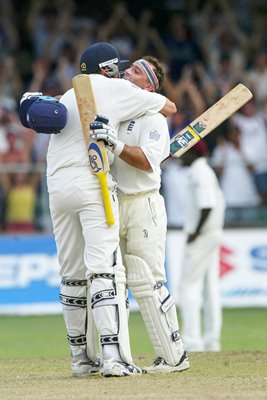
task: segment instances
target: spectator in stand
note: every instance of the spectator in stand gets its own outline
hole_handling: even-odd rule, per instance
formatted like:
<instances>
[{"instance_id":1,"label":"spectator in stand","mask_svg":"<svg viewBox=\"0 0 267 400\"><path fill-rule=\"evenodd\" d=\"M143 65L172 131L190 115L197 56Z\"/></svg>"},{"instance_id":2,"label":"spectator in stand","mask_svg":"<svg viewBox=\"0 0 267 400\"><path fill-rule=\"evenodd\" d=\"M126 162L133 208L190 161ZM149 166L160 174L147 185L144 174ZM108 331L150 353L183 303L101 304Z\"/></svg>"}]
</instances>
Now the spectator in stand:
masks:
<instances>
[{"instance_id":1,"label":"spectator in stand","mask_svg":"<svg viewBox=\"0 0 267 400\"><path fill-rule=\"evenodd\" d=\"M232 3L227 0L207 0L201 8L194 2L194 8L191 15L191 22L194 35L205 56L204 59L207 66L207 70L211 77L219 75L220 61L222 56L227 55L233 71L238 74L243 72L247 62L247 54L249 47L249 37L246 30L240 24L238 18L241 12L234 12Z\"/></svg>"},{"instance_id":2,"label":"spectator in stand","mask_svg":"<svg viewBox=\"0 0 267 400\"><path fill-rule=\"evenodd\" d=\"M222 53L220 57L217 70L213 77L213 81L215 86L215 90L219 97L223 96L227 93L238 83L242 81L242 75L238 69L233 68L230 55L229 53Z\"/></svg>"},{"instance_id":3,"label":"spectator in stand","mask_svg":"<svg viewBox=\"0 0 267 400\"><path fill-rule=\"evenodd\" d=\"M76 64L77 46L74 40L74 19L72 15L74 11L74 3L71 1L65 2L61 1L53 2L45 0L31 2L27 19L27 26L29 34L32 39L33 57L32 79L28 85L27 90L33 92L42 92L48 95L55 96L68 90L71 86L71 78L79 72Z\"/></svg>"},{"instance_id":4,"label":"spectator in stand","mask_svg":"<svg viewBox=\"0 0 267 400\"><path fill-rule=\"evenodd\" d=\"M32 38L33 56L35 58L48 60L49 63L56 62L64 44L68 37L69 31L69 25L74 4L71 0L66 2L61 0L56 1L46 0L31 0L27 17L26 25L30 36Z\"/></svg>"},{"instance_id":5,"label":"spectator in stand","mask_svg":"<svg viewBox=\"0 0 267 400\"><path fill-rule=\"evenodd\" d=\"M249 5L247 3L243 5L243 9L240 10L240 4L233 4L228 0L207 0L200 5L197 1L191 4L191 11L190 20L195 37L204 55L203 62L198 62L194 67L194 72L198 79L199 88L206 101L207 105L211 106L231 89L237 83L244 81L245 71L248 61L248 56L250 48L250 38L248 32L241 23L239 18L243 11L248 12ZM209 138L208 145L213 149L214 145L213 140Z\"/></svg>"},{"instance_id":6,"label":"spectator in stand","mask_svg":"<svg viewBox=\"0 0 267 400\"><path fill-rule=\"evenodd\" d=\"M126 3L122 2L118 2L114 7L113 12L110 17L99 26L98 35L98 41L108 42L115 46L118 50L122 58L128 59L132 59L133 53L134 52L136 36L138 32L138 24L136 20L131 16L127 9Z\"/></svg>"},{"instance_id":7,"label":"spectator in stand","mask_svg":"<svg viewBox=\"0 0 267 400\"><path fill-rule=\"evenodd\" d=\"M32 169L32 154L34 138L36 134L33 130L24 128L21 124L17 112L12 107L6 108L6 105L1 111L0 129L7 143L0 153L0 162L1 166L0 173L0 181L2 197L1 207L2 213L2 224L4 232L27 232L34 231L35 208L37 193L37 185L39 181L39 174L33 176L27 172Z\"/></svg>"},{"instance_id":8,"label":"spectator in stand","mask_svg":"<svg viewBox=\"0 0 267 400\"><path fill-rule=\"evenodd\" d=\"M8 55L3 58L0 58L0 95L1 99L10 99L15 102L20 95L23 89L23 83L17 67L15 57Z\"/></svg>"},{"instance_id":9,"label":"spectator in stand","mask_svg":"<svg viewBox=\"0 0 267 400\"><path fill-rule=\"evenodd\" d=\"M57 64L51 65L47 60L41 59L35 59L32 70L32 77L28 85L28 90L32 92L41 92L47 95L52 96L56 96L61 93L67 90L71 87L72 77L78 74L75 68L75 62L72 56L76 54L74 49L71 57L70 55L71 45L66 42L66 46L63 50L63 53L59 55ZM66 53L64 50L66 48Z\"/></svg>"},{"instance_id":10,"label":"spectator in stand","mask_svg":"<svg viewBox=\"0 0 267 400\"><path fill-rule=\"evenodd\" d=\"M5 55L8 54L13 54L18 51L19 45L19 33L17 27L17 20L18 14L17 14L12 1L0 1L0 43L1 53Z\"/></svg>"},{"instance_id":11,"label":"spectator in stand","mask_svg":"<svg viewBox=\"0 0 267 400\"><path fill-rule=\"evenodd\" d=\"M75 17L72 23L72 29L70 37L69 35L69 40L74 48L77 55L76 59L77 69L78 69L77 73L79 73L79 64L78 55L82 53L83 49L87 46L96 42L97 42L97 35L99 30L97 21L92 17L91 13L83 13L83 10L79 8L79 16Z\"/></svg>"},{"instance_id":12,"label":"spectator in stand","mask_svg":"<svg viewBox=\"0 0 267 400\"><path fill-rule=\"evenodd\" d=\"M254 5L253 9L247 21L252 24L250 31L249 29L250 35L249 45L251 50L250 54L257 52L261 49L266 49L266 42L267 20L267 5L266 1L259 1L260 4L256 4L253 2L248 2ZM253 57L252 62L253 64Z\"/></svg>"},{"instance_id":13,"label":"spectator in stand","mask_svg":"<svg viewBox=\"0 0 267 400\"><path fill-rule=\"evenodd\" d=\"M187 123L191 122L195 118L204 112L206 108L206 104L204 99L201 93L198 88L193 71L193 70L190 66L186 66L182 72L181 79L176 83L172 81L169 74L166 77L165 82L163 88L168 98L174 102L179 105L179 108L185 116ZM178 123L178 126L174 128L176 129L176 133L180 127Z\"/></svg>"},{"instance_id":14,"label":"spectator in stand","mask_svg":"<svg viewBox=\"0 0 267 400\"><path fill-rule=\"evenodd\" d=\"M254 94L254 98L256 102L256 106L259 110L263 110L264 105L267 98L267 52L266 48L262 48L257 50L253 56L252 61L252 65L249 69L246 75L246 81L248 86Z\"/></svg>"},{"instance_id":15,"label":"spectator in stand","mask_svg":"<svg viewBox=\"0 0 267 400\"><path fill-rule=\"evenodd\" d=\"M154 15L151 9L143 9L138 20L138 24L136 32L136 42L135 47L131 56L131 59L137 59L142 58L143 54L151 54L156 56L161 61L161 65L166 65L167 67L169 56L169 52L158 30L154 27L152 25ZM166 70L169 69L165 67Z\"/></svg>"},{"instance_id":16,"label":"spectator in stand","mask_svg":"<svg viewBox=\"0 0 267 400\"><path fill-rule=\"evenodd\" d=\"M253 167L253 175L256 187L261 199L261 205L267 205L267 136L266 117L262 111L257 110L255 102L252 98L239 112L234 114L231 120L240 130L240 141L242 152Z\"/></svg>"},{"instance_id":17,"label":"spectator in stand","mask_svg":"<svg viewBox=\"0 0 267 400\"><path fill-rule=\"evenodd\" d=\"M31 163L31 157L33 142L35 134L33 130L27 129L22 126L17 112L14 108L14 104L10 104L9 106L5 105L1 109L0 115L2 115L0 122L0 127L2 131L6 145L5 149L0 153L0 159L1 163L7 164L16 163Z\"/></svg>"},{"instance_id":18,"label":"spectator in stand","mask_svg":"<svg viewBox=\"0 0 267 400\"><path fill-rule=\"evenodd\" d=\"M162 37L169 54L169 75L171 80L175 82L179 81L184 70L186 66L188 67L192 67L194 63L198 61L203 59L202 51L194 37L187 17L179 13L172 13L169 18L168 29Z\"/></svg>"},{"instance_id":19,"label":"spectator in stand","mask_svg":"<svg viewBox=\"0 0 267 400\"><path fill-rule=\"evenodd\" d=\"M253 168L243 151L241 145L239 128L231 124L229 130L227 133L227 139L220 137L211 157L210 163L215 170L219 178L219 181L223 191L227 208L235 208L254 207L259 205L260 200L253 178Z\"/></svg>"},{"instance_id":20,"label":"spectator in stand","mask_svg":"<svg viewBox=\"0 0 267 400\"><path fill-rule=\"evenodd\" d=\"M37 187L39 176L35 174L32 178L30 174L23 172L18 172L9 175L1 176L2 186L6 194L6 210L4 222L4 232L9 233L31 233L36 231L35 222L35 211L37 196Z\"/></svg>"}]
</instances>

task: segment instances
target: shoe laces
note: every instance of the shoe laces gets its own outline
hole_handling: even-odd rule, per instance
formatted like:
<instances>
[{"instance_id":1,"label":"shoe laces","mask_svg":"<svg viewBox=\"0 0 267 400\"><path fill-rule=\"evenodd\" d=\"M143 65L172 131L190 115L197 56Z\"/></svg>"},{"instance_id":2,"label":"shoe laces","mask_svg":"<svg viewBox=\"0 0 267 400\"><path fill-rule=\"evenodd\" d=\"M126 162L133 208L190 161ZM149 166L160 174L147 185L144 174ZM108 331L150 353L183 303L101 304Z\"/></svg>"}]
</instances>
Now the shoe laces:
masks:
<instances>
[{"instance_id":1,"label":"shoe laces","mask_svg":"<svg viewBox=\"0 0 267 400\"><path fill-rule=\"evenodd\" d=\"M156 365L154 366L160 365L160 364L165 362L163 358L159 357L157 357L154 362L153 364Z\"/></svg>"},{"instance_id":2,"label":"shoe laces","mask_svg":"<svg viewBox=\"0 0 267 400\"><path fill-rule=\"evenodd\" d=\"M138 372L138 368L133 364L128 364L122 361L118 363L122 364L126 369L128 369L131 373L132 371L132 373L136 371L137 372Z\"/></svg>"},{"instance_id":3,"label":"shoe laces","mask_svg":"<svg viewBox=\"0 0 267 400\"><path fill-rule=\"evenodd\" d=\"M96 359L95 361L91 361L88 363L94 367L98 367L98 369L101 365L100 359Z\"/></svg>"}]
</instances>

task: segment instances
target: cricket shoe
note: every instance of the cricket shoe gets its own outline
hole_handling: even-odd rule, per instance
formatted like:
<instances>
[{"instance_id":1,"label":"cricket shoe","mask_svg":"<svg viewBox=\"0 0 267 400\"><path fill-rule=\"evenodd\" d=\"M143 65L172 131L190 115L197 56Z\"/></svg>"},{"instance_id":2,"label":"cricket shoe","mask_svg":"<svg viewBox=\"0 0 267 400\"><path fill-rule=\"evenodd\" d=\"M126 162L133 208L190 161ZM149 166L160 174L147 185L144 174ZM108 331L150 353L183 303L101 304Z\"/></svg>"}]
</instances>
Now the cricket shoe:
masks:
<instances>
[{"instance_id":1,"label":"cricket shoe","mask_svg":"<svg viewBox=\"0 0 267 400\"><path fill-rule=\"evenodd\" d=\"M72 370L72 376L75 377L81 377L95 374L99 373L100 369L100 360L92 361L88 359L83 358L76 361L73 361L71 366Z\"/></svg>"},{"instance_id":2,"label":"cricket shoe","mask_svg":"<svg viewBox=\"0 0 267 400\"><path fill-rule=\"evenodd\" d=\"M128 364L122 361L117 361L112 358L103 361L103 364L100 370L100 374L104 377L123 377L135 375L140 375L142 374L142 370L138 367L133 364Z\"/></svg>"},{"instance_id":3,"label":"cricket shoe","mask_svg":"<svg viewBox=\"0 0 267 400\"><path fill-rule=\"evenodd\" d=\"M163 358L159 357L157 358L151 366L145 367L143 369L143 373L159 373L157 372L164 373L169 373L178 371L179 372L186 370L190 367L189 362L188 356L186 351L185 350L179 362L174 366L169 365Z\"/></svg>"}]
</instances>

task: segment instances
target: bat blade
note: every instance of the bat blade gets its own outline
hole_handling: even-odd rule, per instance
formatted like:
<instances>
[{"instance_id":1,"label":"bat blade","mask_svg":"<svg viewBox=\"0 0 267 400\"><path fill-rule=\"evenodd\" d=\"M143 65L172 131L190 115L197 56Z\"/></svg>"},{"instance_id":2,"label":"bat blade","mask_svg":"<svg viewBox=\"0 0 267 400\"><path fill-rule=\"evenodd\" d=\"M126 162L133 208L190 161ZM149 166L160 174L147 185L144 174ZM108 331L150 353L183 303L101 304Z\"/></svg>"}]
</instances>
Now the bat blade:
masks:
<instances>
[{"instance_id":1,"label":"bat blade","mask_svg":"<svg viewBox=\"0 0 267 400\"><path fill-rule=\"evenodd\" d=\"M206 136L248 102L253 96L249 89L244 85L240 83L207 110L181 131L177 133L171 138L170 149L170 156L177 158L181 156L192 147L200 140Z\"/></svg>"},{"instance_id":2,"label":"bat blade","mask_svg":"<svg viewBox=\"0 0 267 400\"><path fill-rule=\"evenodd\" d=\"M97 113L97 109L89 75L81 74L74 77L72 81L76 99L80 117L84 138L88 152L90 165L94 174L98 177L100 184L107 221L108 225L113 225L115 222L110 197L106 176L106 175L109 170L109 164L105 145L103 141L92 141L89 134L89 125L93 120Z\"/></svg>"}]
</instances>

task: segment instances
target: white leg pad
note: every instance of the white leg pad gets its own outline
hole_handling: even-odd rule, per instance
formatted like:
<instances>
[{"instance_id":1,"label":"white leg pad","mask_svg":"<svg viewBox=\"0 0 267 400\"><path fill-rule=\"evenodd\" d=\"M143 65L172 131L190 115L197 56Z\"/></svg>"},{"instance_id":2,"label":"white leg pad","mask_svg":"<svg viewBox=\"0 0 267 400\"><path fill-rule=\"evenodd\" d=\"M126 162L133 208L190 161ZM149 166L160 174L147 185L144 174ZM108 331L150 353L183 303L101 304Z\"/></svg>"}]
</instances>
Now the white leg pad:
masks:
<instances>
[{"instance_id":1,"label":"white leg pad","mask_svg":"<svg viewBox=\"0 0 267 400\"><path fill-rule=\"evenodd\" d=\"M88 294L87 280L69 280L62 278L60 289L60 300L62 304L63 314L64 319L67 331L68 342L73 356L78 356L87 352L88 356L94 362L97 358L97 349L95 337L95 326L93 321L91 307L87 308L87 292ZM88 353L89 348L89 355Z\"/></svg>"},{"instance_id":2,"label":"white leg pad","mask_svg":"<svg viewBox=\"0 0 267 400\"><path fill-rule=\"evenodd\" d=\"M90 282L88 282L87 293L87 332L86 336L87 348L87 354L90 360L95 361L98 359L100 350L99 349L99 339L94 319L93 311L91 305L90 284Z\"/></svg>"},{"instance_id":3,"label":"white leg pad","mask_svg":"<svg viewBox=\"0 0 267 400\"><path fill-rule=\"evenodd\" d=\"M178 322L174 300L170 295L166 287L161 283L156 282L148 265L144 260L136 256L130 255L124 255L127 268L127 279L130 290L137 301L156 355L163 358L169 365L173 366L177 364L184 352L183 345L180 335Z\"/></svg>"},{"instance_id":4,"label":"white leg pad","mask_svg":"<svg viewBox=\"0 0 267 400\"><path fill-rule=\"evenodd\" d=\"M123 266L116 265L115 270L115 283L117 291L118 306L119 320L119 347L122 360L129 364L133 364L133 360L132 357L130 344L128 324L129 314L128 295L128 291L126 283L126 279L125 270Z\"/></svg>"},{"instance_id":5,"label":"white leg pad","mask_svg":"<svg viewBox=\"0 0 267 400\"><path fill-rule=\"evenodd\" d=\"M124 270L118 270L117 265L114 265L114 274L96 274L91 277L91 299L95 322L100 335L100 342L102 346L118 344L121 359L128 364L132 364L133 362L131 354L128 327L128 314L126 306L127 295L126 286L126 279Z\"/></svg>"}]
</instances>

